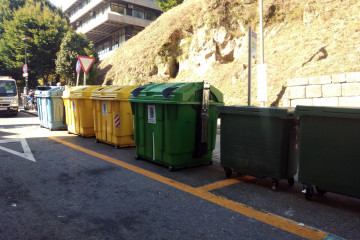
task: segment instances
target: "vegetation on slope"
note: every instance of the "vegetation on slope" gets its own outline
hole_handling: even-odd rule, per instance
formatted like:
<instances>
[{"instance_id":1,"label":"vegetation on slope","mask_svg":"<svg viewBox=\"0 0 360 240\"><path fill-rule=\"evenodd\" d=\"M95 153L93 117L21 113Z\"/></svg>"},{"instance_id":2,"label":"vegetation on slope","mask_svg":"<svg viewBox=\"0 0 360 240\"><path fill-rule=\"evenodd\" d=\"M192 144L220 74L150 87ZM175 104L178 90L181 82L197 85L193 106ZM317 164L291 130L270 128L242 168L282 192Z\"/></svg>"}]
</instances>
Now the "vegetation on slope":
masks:
<instances>
[{"instance_id":1,"label":"vegetation on slope","mask_svg":"<svg viewBox=\"0 0 360 240\"><path fill-rule=\"evenodd\" d=\"M248 44L248 27L251 26L257 33L259 29L258 24L259 15L257 2L253 0L185 0L182 4L165 13L143 31L120 47L113 55L103 61L98 67L99 73L99 80L108 84L143 84L149 82L166 82L199 81L208 80L225 94L225 104L247 104L247 86L248 62L247 58ZM288 78L294 78L357 71L358 67L360 48L358 41L360 33L360 4L357 0L342 1L320 0L294 1L278 0L264 1L265 42L265 60L268 70L268 101L266 105L279 105ZM252 72L252 94L253 102L256 106L256 65L254 61Z\"/></svg>"}]
</instances>

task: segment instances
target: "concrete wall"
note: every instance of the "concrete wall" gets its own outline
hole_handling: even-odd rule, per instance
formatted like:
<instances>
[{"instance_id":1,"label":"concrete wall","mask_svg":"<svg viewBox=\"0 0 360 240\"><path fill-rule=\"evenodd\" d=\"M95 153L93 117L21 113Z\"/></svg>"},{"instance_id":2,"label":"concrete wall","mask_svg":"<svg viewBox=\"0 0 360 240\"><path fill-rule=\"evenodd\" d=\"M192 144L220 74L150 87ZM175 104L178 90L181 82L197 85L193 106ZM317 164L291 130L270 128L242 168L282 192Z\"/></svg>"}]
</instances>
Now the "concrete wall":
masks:
<instances>
[{"instance_id":1,"label":"concrete wall","mask_svg":"<svg viewBox=\"0 0 360 240\"><path fill-rule=\"evenodd\" d=\"M354 72L350 73L339 74L295 79L289 79L287 82L287 87L283 99L283 106L288 107L294 107L297 105L329 106L352 107L360 107L360 72Z\"/></svg>"}]
</instances>

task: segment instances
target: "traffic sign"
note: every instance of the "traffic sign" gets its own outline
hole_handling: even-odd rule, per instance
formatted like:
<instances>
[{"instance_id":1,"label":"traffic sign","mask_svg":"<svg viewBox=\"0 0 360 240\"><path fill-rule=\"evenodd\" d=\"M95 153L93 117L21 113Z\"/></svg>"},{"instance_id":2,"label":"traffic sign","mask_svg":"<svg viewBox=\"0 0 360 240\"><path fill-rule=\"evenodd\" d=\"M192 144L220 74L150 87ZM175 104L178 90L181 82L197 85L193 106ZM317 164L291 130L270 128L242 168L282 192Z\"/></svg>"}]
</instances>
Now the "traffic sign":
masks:
<instances>
[{"instance_id":1,"label":"traffic sign","mask_svg":"<svg viewBox=\"0 0 360 240\"><path fill-rule=\"evenodd\" d=\"M251 57L253 58L257 58L257 37L256 33L255 33L251 31Z\"/></svg>"},{"instance_id":2,"label":"traffic sign","mask_svg":"<svg viewBox=\"0 0 360 240\"><path fill-rule=\"evenodd\" d=\"M76 66L76 73L79 74L81 69L81 64L79 60L78 59Z\"/></svg>"},{"instance_id":3,"label":"traffic sign","mask_svg":"<svg viewBox=\"0 0 360 240\"><path fill-rule=\"evenodd\" d=\"M87 74L87 73L90 69L95 60L95 58L86 56L78 56L78 60L80 61L82 68L85 74Z\"/></svg>"},{"instance_id":4,"label":"traffic sign","mask_svg":"<svg viewBox=\"0 0 360 240\"><path fill-rule=\"evenodd\" d=\"M27 64L24 64L23 67L23 72L24 74L28 72L28 68Z\"/></svg>"}]
</instances>

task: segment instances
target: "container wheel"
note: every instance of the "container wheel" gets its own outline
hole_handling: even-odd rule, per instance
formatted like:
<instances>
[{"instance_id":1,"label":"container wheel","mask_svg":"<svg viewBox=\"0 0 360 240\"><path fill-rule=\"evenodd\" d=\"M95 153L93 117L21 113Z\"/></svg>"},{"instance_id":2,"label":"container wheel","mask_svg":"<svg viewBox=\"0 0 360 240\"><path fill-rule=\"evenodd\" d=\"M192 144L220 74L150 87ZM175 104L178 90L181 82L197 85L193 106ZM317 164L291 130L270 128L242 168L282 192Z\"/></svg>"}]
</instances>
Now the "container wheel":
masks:
<instances>
[{"instance_id":1,"label":"container wheel","mask_svg":"<svg viewBox=\"0 0 360 240\"><path fill-rule=\"evenodd\" d=\"M306 200L310 200L309 201L312 199L314 191L312 186L311 185L309 186L304 186L303 192L305 195Z\"/></svg>"},{"instance_id":2,"label":"container wheel","mask_svg":"<svg viewBox=\"0 0 360 240\"><path fill-rule=\"evenodd\" d=\"M100 142L96 139L93 141L96 143Z\"/></svg>"},{"instance_id":3,"label":"container wheel","mask_svg":"<svg viewBox=\"0 0 360 240\"><path fill-rule=\"evenodd\" d=\"M292 178L288 178L288 182L290 188L291 187L294 185L295 181L293 177Z\"/></svg>"},{"instance_id":4,"label":"container wheel","mask_svg":"<svg viewBox=\"0 0 360 240\"><path fill-rule=\"evenodd\" d=\"M135 160L141 160L142 158L140 156L136 155L135 156Z\"/></svg>"},{"instance_id":5,"label":"container wheel","mask_svg":"<svg viewBox=\"0 0 360 240\"><path fill-rule=\"evenodd\" d=\"M120 147L117 145L114 146L116 150L117 149Z\"/></svg>"},{"instance_id":6,"label":"container wheel","mask_svg":"<svg viewBox=\"0 0 360 240\"><path fill-rule=\"evenodd\" d=\"M278 179L273 179L272 186L272 190L276 190L279 184L279 183Z\"/></svg>"},{"instance_id":7,"label":"container wheel","mask_svg":"<svg viewBox=\"0 0 360 240\"><path fill-rule=\"evenodd\" d=\"M322 196L326 193L328 192L322 189L317 186L315 186L316 190L318 193L318 194Z\"/></svg>"},{"instance_id":8,"label":"container wheel","mask_svg":"<svg viewBox=\"0 0 360 240\"><path fill-rule=\"evenodd\" d=\"M171 173L172 172L175 170L173 166L169 166L168 169Z\"/></svg>"},{"instance_id":9,"label":"container wheel","mask_svg":"<svg viewBox=\"0 0 360 240\"><path fill-rule=\"evenodd\" d=\"M227 167L224 167L224 171L225 171L226 178L231 178L232 176L232 169Z\"/></svg>"}]
</instances>

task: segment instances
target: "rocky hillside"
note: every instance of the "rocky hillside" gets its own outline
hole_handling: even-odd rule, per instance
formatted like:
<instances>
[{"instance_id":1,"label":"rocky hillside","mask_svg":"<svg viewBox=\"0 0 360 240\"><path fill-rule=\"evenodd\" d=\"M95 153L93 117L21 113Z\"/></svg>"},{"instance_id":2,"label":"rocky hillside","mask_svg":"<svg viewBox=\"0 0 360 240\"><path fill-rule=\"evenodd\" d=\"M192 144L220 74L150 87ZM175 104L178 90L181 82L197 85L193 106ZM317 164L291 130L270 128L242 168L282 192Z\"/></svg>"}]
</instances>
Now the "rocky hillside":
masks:
<instances>
[{"instance_id":1,"label":"rocky hillside","mask_svg":"<svg viewBox=\"0 0 360 240\"><path fill-rule=\"evenodd\" d=\"M143 31L128 41L116 50L114 54L101 62L98 67L99 74L98 78L100 83L109 84L143 84L149 82L175 82L208 80L225 94L225 104L247 104L248 52L248 27L251 26L255 32L259 32L258 21L259 17L257 0L185 0L183 4L165 13ZM275 106L281 104L281 98L286 86L286 79L358 71L360 67L360 2L355 0L267 0L264 2L265 34L265 60L268 70L268 100L265 106ZM256 68L254 60L252 71L252 93L253 105L259 104L256 100ZM260 46L258 41L258 51Z\"/></svg>"}]
</instances>

